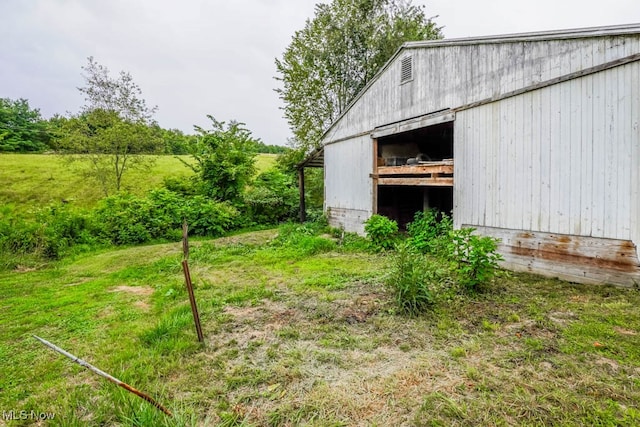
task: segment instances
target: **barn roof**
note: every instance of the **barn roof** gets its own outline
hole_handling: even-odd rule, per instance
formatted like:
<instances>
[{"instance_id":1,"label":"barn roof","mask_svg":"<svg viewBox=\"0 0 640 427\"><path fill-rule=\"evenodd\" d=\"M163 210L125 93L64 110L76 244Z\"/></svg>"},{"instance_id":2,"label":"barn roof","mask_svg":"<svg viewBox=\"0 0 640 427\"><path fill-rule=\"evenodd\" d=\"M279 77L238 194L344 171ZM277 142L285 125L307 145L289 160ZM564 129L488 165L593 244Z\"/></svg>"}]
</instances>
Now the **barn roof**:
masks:
<instances>
[{"instance_id":1,"label":"barn roof","mask_svg":"<svg viewBox=\"0 0 640 427\"><path fill-rule=\"evenodd\" d=\"M328 135L360 99L380 78L405 50L441 48L456 46L486 45L495 44L578 39L600 37L605 37L623 35L640 34L640 23L597 27L521 33L463 38L406 42L395 52L376 74L354 98L342 113L323 134L322 139L324 145ZM323 148L322 146L308 155L298 167L320 167L323 161Z\"/></svg>"},{"instance_id":2,"label":"barn roof","mask_svg":"<svg viewBox=\"0 0 640 427\"><path fill-rule=\"evenodd\" d=\"M584 38L602 37L631 34L640 34L640 23L596 27L520 33L462 38L405 42L380 69L376 74L354 98L340 115L323 134L322 141L332 129L349 111L362 96L380 77L404 50L411 49L423 49L453 46L526 42L556 40L566 40Z\"/></svg>"}]
</instances>

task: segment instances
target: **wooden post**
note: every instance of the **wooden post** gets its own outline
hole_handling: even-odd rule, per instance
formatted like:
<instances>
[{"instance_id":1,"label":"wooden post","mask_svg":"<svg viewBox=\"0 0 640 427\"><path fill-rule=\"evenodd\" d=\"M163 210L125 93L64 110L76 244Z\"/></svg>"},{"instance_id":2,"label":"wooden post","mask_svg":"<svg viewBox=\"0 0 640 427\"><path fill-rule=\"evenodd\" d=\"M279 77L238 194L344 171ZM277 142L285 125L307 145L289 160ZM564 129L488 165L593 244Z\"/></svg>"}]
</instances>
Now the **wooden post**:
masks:
<instances>
[{"instance_id":1,"label":"wooden post","mask_svg":"<svg viewBox=\"0 0 640 427\"><path fill-rule=\"evenodd\" d=\"M183 260L182 263L183 269L191 307L198 339L199 342L204 342L201 326L194 293L187 260Z\"/></svg>"},{"instance_id":2,"label":"wooden post","mask_svg":"<svg viewBox=\"0 0 640 427\"><path fill-rule=\"evenodd\" d=\"M305 200L304 169L304 165L298 169L298 173L300 201L300 212L299 214L300 222L303 223L306 221L306 211Z\"/></svg>"},{"instance_id":3,"label":"wooden post","mask_svg":"<svg viewBox=\"0 0 640 427\"><path fill-rule=\"evenodd\" d=\"M188 234L188 225L185 219L183 223L183 237L182 241L183 247L183 257L182 266L191 307L198 339L199 342L204 342L202 330L198 311L189 269L188 260L189 253Z\"/></svg>"}]
</instances>

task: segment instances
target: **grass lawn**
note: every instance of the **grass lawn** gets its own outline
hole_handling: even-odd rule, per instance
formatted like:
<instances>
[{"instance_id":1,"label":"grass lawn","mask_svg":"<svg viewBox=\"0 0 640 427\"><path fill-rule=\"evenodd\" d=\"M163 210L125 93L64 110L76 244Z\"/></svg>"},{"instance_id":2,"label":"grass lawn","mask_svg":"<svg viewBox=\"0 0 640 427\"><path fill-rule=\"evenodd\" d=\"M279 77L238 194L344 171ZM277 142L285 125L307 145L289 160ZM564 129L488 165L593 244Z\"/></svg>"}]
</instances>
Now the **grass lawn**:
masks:
<instances>
[{"instance_id":1,"label":"grass lawn","mask_svg":"<svg viewBox=\"0 0 640 427\"><path fill-rule=\"evenodd\" d=\"M584 286L519 274L503 275L482 295L443 301L429 314L411 319L397 315L381 282L390 257L345 249L321 237L304 246L274 246L275 229L193 243L190 261L206 343L198 345L180 267L180 243L113 250L78 256L42 270L0 273L0 373L0 411L19 410L56 413L51 425L120 425L325 426L376 425L380 426L597 425L640 425L640 324L638 291L604 286ZM176 415L170 419L148 404L39 344L30 334L37 334L156 398ZM28 419L7 425L31 424Z\"/></svg>"},{"instance_id":2,"label":"grass lawn","mask_svg":"<svg viewBox=\"0 0 640 427\"><path fill-rule=\"evenodd\" d=\"M16 212L26 214L30 211L64 199L78 206L91 207L104 195L97 183L87 179L78 173L79 164L68 164L61 156L42 154L0 154L0 205L13 204ZM142 194L151 189L161 186L165 178L190 176L194 173L173 155L155 156L156 161L153 167L148 170L132 170L124 174L122 188L135 194ZM274 165L276 156L272 154L258 154L256 161L258 171L265 170ZM179 156L186 161L190 161L190 156Z\"/></svg>"}]
</instances>

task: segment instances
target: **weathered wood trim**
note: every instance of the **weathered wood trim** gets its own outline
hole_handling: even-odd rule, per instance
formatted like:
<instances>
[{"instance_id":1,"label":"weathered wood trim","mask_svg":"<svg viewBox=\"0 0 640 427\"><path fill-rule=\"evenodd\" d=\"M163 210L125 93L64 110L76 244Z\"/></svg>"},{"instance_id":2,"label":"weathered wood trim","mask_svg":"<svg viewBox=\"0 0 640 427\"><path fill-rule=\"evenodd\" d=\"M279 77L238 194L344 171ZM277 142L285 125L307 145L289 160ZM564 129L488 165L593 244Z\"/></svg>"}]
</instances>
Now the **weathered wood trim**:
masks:
<instances>
[{"instance_id":1,"label":"weathered wood trim","mask_svg":"<svg viewBox=\"0 0 640 427\"><path fill-rule=\"evenodd\" d=\"M379 147L377 138L372 138L373 150L373 163L372 186L372 210L373 214L377 214L378 210L378 151Z\"/></svg>"},{"instance_id":2,"label":"weathered wood trim","mask_svg":"<svg viewBox=\"0 0 640 427\"><path fill-rule=\"evenodd\" d=\"M452 113L448 110L444 110L448 112L443 114L441 112L435 113L431 113L402 121L386 125L375 128L372 134L372 138L379 138L418 129L443 123L451 122L455 120L455 113Z\"/></svg>"},{"instance_id":3,"label":"weathered wood trim","mask_svg":"<svg viewBox=\"0 0 640 427\"><path fill-rule=\"evenodd\" d=\"M564 75L541 82L521 88L516 90L458 107L451 109L455 112L458 112L513 97L526 93L582 77L613 68L628 64L633 62L640 61L640 54L634 54L602 64Z\"/></svg>"},{"instance_id":4,"label":"weathered wood trim","mask_svg":"<svg viewBox=\"0 0 640 427\"><path fill-rule=\"evenodd\" d=\"M371 136L373 130L368 130L363 132L362 132L344 137L335 140L329 141L324 143L323 146L334 144L353 139L358 138L364 136Z\"/></svg>"},{"instance_id":5,"label":"weathered wood trim","mask_svg":"<svg viewBox=\"0 0 640 427\"><path fill-rule=\"evenodd\" d=\"M406 49L427 48L454 46L460 46L482 44L493 44L523 42L560 40L569 40L583 38L590 38L608 36L620 36L637 34L640 30L640 26L637 22L632 24L627 24L608 26L557 30L496 35L448 39L405 42L402 47Z\"/></svg>"},{"instance_id":6,"label":"weathered wood trim","mask_svg":"<svg viewBox=\"0 0 640 427\"><path fill-rule=\"evenodd\" d=\"M525 271L581 283L600 284L610 283L630 287L640 283L640 263L636 246L632 241L581 236L476 226L464 224L463 227L475 227L477 233L501 239L498 249L504 258L503 267L518 271Z\"/></svg>"},{"instance_id":7,"label":"weathered wood trim","mask_svg":"<svg viewBox=\"0 0 640 427\"><path fill-rule=\"evenodd\" d=\"M389 175L409 175L432 174L438 173L453 174L454 170L454 165L452 161L445 163L438 164L420 165L394 166L382 166L378 167L378 176Z\"/></svg>"},{"instance_id":8,"label":"weathered wood trim","mask_svg":"<svg viewBox=\"0 0 640 427\"><path fill-rule=\"evenodd\" d=\"M453 186L453 177L424 177L420 178L398 177L379 177L378 180L378 185L410 186Z\"/></svg>"}]
</instances>

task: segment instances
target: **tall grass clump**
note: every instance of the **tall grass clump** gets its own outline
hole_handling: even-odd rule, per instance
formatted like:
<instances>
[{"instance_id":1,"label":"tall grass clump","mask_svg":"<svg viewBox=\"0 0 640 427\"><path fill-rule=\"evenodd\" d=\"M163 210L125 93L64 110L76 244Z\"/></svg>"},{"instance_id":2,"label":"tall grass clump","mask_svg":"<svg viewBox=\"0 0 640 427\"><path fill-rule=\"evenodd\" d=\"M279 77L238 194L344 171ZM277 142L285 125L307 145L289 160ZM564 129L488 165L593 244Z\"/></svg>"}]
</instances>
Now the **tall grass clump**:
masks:
<instances>
[{"instance_id":1,"label":"tall grass clump","mask_svg":"<svg viewBox=\"0 0 640 427\"><path fill-rule=\"evenodd\" d=\"M320 234L327 230L326 220L322 220L317 222L310 222L302 224L294 223L287 223L280 226L278 230L278 235L270 244L270 248L278 248L277 254L281 257L297 259L330 251L336 249L337 246L334 240Z\"/></svg>"},{"instance_id":2,"label":"tall grass clump","mask_svg":"<svg viewBox=\"0 0 640 427\"><path fill-rule=\"evenodd\" d=\"M390 290L395 304L401 313L412 316L418 315L428 310L435 302L433 290L439 279L435 266L422 254L411 245L406 242L397 246L390 272L385 281L386 286Z\"/></svg>"}]
</instances>

